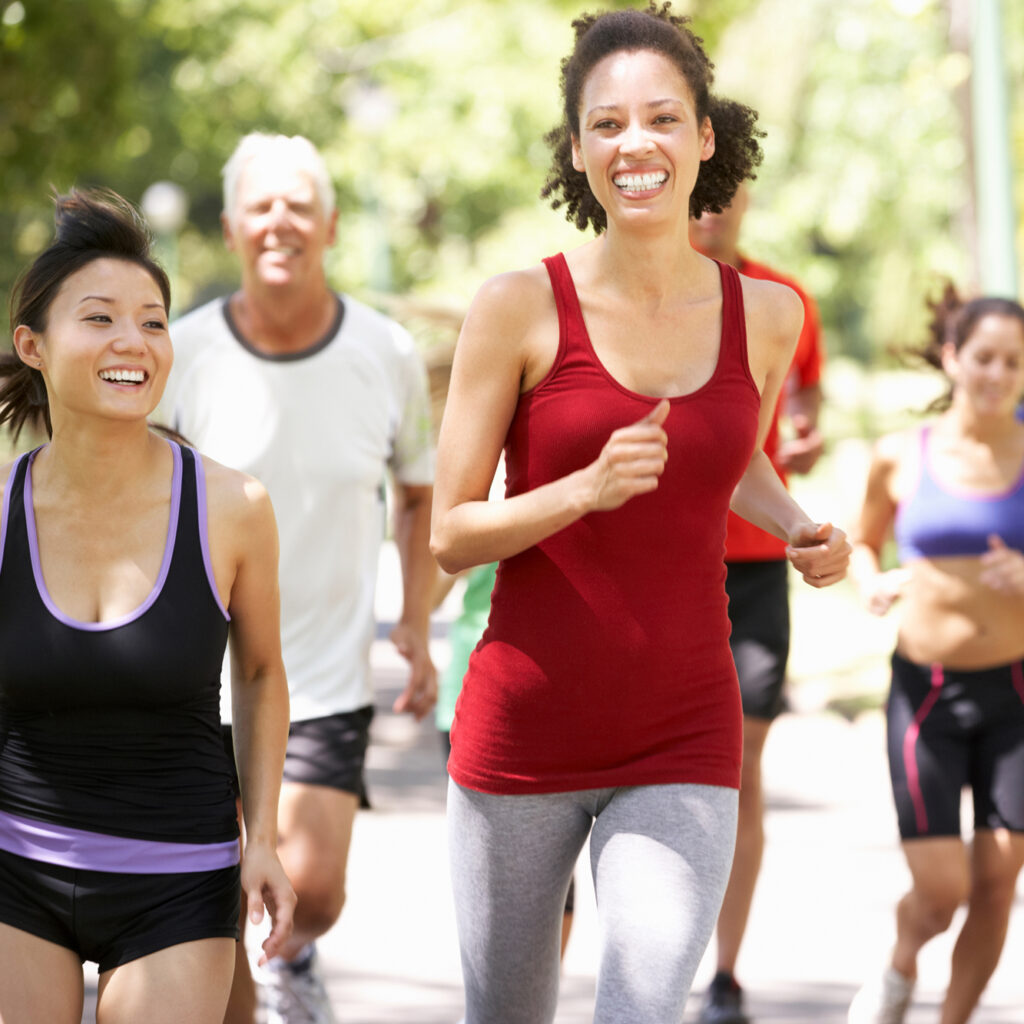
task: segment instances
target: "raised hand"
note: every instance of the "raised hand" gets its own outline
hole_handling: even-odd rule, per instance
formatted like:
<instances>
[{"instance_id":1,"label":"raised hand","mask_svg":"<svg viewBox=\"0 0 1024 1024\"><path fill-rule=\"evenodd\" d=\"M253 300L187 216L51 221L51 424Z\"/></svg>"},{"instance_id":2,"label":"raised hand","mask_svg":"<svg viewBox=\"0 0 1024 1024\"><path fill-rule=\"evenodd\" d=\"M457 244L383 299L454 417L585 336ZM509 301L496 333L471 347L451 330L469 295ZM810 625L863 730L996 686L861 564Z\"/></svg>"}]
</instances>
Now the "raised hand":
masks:
<instances>
[{"instance_id":1,"label":"raised hand","mask_svg":"<svg viewBox=\"0 0 1024 1024\"><path fill-rule=\"evenodd\" d=\"M598 458L587 470L593 475L593 492L592 509L597 510L611 510L619 507L632 497L655 490L668 457L667 436L662 426L670 410L670 402L664 398L641 420L613 432L604 446Z\"/></svg>"}]
</instances>

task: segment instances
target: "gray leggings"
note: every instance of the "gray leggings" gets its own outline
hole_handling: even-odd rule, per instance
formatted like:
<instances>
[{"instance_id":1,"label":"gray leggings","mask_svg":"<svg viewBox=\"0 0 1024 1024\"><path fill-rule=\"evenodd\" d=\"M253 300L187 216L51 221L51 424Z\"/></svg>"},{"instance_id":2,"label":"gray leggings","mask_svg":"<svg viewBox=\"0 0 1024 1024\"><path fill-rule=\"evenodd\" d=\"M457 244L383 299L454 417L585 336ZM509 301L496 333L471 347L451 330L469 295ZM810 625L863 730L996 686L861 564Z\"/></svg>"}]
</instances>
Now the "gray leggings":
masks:
<instances>
[{"instance_id":1,"label":"gray leggings","mask_svg":"<svg viewBox=\"0 0 1024 1024\"><path fill-rule=\"evenodd\" d=\"M559 945L564 901L574 865L589 833L601 949L594 1024L678 1024L699 962L711 937L729 875L735 839L738 793L728 788L699 785L659 785L522 796L484 794L449 783L448 824L451 869L466 996L466 1024L550 1024L556 1013L559 972Z\"/></svg>"}]
</instances>

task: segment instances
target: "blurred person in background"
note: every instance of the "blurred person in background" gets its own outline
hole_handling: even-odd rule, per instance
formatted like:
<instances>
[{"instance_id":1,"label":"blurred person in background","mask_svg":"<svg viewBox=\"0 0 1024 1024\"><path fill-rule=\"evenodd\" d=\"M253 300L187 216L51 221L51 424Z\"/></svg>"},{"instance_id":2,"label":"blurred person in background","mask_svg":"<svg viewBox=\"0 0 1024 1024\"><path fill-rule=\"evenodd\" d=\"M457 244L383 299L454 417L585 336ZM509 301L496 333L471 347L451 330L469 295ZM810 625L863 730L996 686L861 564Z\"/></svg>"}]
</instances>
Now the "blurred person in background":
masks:
<instances>
[{"instance_id":1,"label":"blurred person in background","mask_svg":"<svg viewBox=\"0 0 1024 1024\"><path fill-rule=\"evenodd\" d=\"M574 21L574 52L562 63L562 119L548 137L555 159L542 194L599 237L535 266L491 278L474 297L458 342L440 440L431 545L446 572L498 561L488 628L470 659L453 722L448 794L449 848L469 1024L547 1024L557 1006L561 922L571 873L588 836L601 939L594 1020L603 1024L664 1024L681 1018L692 979L717 918L734 848L741 751L741 703L729 646L723 554L729 504L788 542L787 555L811 586L829 586L845 574L850 548L841 529L811 521L788 494L760 448L791 362L804 311L791 289L741 276L688 246L688 219L727 204L761 158L753 110L711 95L712 69L699 41L668 4L582 16ZM488 500L501 451L508 467L505 499Z\"/></svg>"},{"instance_id":2,"label":"blurred person in background","mask_svg":"<svg viewBox=\"0 0 1024 1024\"><path fill-rule=\"evenodd\" d=\"M323 258L337 236L334 193L323 159L310 141L302 138L254 133L243 138L224 168L223 236L240 259L241 289L200 307L171 325L177 358L161 408L162 419L219 460L257 475L271 494L281 533L281 600L283 649L291 697L291 726L280 801L279 854L298 897L293 937L258 978L270 1024L322 1024L335 1019L316 961L314 941L336 922L344 904L346 867L354 817L364 795L363 770L374 700L369 655L375 631L374 599L379 553L386 526L386 484L390 480L394 497L394 535L401 562L403 609L390 637L410 666L409 682L394 706L422 720L436 700L436 676L428 648L428 626L437 569L428 547L433 471L433 440L425 371L410 335L395 322L327 284ZM228 1020L251 1023L255 997L247 959L241 949Z\"/></svg>"},{"instance_id":3,"label":"blurred person in background","mask_svg":"<svg viewBox=\"0 0 1024 1024\"><path fill-rule=\"evenodd\" d=\"M276 530L270 501L259 483L151 430L147 421L163 390L173 357L167 322L171 294L167 276L150 255L150 241L137 211L113 193L75 191L57 199L57 236L20 279L10 302L14 353L0 355L0 427L43 426L50 439L0 470L0 1018L6 1024L79 1024L83 1014L83 961L98 963L97 1021L219 1024L231 989L242 893L254 923L269 909L273 926L262 958L278 954L290 932L294 895L277 857L277 803L288 723L287 685L280 651ZM245 844L240 854L231 762L220 737L221 666L228 643L234 668L230 695L238 726L237 777L244 800Z\"/></svg>"},{"instance_id":4,"label":"blurred person in background","mask_svg":"<svg viewBox=\"0 0 1024 1024\"><path fill-rule=\"evenodd\" d=\"M950 976L939 1024L962 1024L970 1018L1000 958L1024 853L1024 426L1014 414L1024 390L1024 307L1003 298L980 298L962 303L950 285L933 304L929 342L920 355L947 375L951 384L941 414L922 427L884 437L876 444L855 536L854 575L869 611L882 616L899 600L901 613L887 708L888 758L902 846L911 875L911 887L896 907L896 942L886 966L857 993L849 1012L849 1024L901 1024L911 1003L920 948L949 927L958 908L966 903L967 912L953 950ZM973 796L974 834L969 846L961 837L961 798L966 786ZM884 569L883 552L890 533L894 534L899 566Z\"/></svg>"},{"instance_id":5,"label":"blurred person in background","mask_svg":"<svg viewBox=\"0 0 1024 1024\"><path fill-rule=\"evenodd\" d=\"M731 874L716 927L717 969L699 1016L700 1024L749 1024L743 1005L743 992L736 979L736 965L748 919L764 850L764 808L761 767L764 745L773 720L785 709L784 686L790 641L787 561L784 542L730 511L726 541L726 590L729 598L730 644L738 675L743 708L743 758L736 845ZM789 375L776 406L763 448L784 483L788 473L806 474L812 469L825 447L817 425L822 396L820 383L825 352L816 304L792 278L747 257L739 248L742 223L749 204L749 187L741 183L732 202L719 213L706 212L690 221L689 236L694 249L736 268L744 276L783 283L797 293L804 306L804 319ZM788 428L785 439L780 435L780 418Z\"/></svg>"}]
</instances>

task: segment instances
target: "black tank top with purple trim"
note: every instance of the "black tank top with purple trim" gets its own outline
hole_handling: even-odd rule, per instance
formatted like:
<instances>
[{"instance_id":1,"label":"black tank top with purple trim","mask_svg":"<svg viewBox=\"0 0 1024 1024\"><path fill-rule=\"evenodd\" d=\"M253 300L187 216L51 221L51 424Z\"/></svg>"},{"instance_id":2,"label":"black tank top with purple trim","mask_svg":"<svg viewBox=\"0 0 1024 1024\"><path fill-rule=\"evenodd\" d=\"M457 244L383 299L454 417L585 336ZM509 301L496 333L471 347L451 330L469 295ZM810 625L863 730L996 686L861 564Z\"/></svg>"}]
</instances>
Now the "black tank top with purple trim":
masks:
<instances>
[{"instance_id":1,"label":"black tank top with purple trim","mask_svg":"<svg viewBox=\"0 0 1024 1024\"><path fill-rule=\"evenodd\" d=\"M192 450L171 443L174 462L170 519L161 573L149 597L131 614L113 622L83 623L62 614L50 598L40 571L31 490L32 452L19 458L7 482L0 533L0 812L63 826L130 838L185 843L221 843L238 836L230 763L221 741L219 704L220 676L228 630L227 615L215 591L207 550L205 486L201 461Z\"/></svg>"}]
</instances>

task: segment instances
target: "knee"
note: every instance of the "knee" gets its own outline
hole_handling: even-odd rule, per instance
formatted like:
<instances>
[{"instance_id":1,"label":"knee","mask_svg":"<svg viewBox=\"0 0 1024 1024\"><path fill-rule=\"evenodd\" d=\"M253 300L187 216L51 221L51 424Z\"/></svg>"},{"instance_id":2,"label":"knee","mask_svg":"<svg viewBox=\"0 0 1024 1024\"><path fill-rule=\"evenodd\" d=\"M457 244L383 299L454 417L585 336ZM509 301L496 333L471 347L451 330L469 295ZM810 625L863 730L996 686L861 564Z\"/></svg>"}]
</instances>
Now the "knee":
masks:
<instances>
[{"instance_id":1,"label":"knee","mask_svg":"<svg viewBox=\"0 0 1024 1024\"><path fill-rule=\"evenodd\" d=\"M973 878L968 898L971 911L981 912L994 917L1008 915L1016 895L1016 877L1005 877L1001 875L990 875Z\"/></svg>"},{"instance_id":2,"label":"knee","mask_svg":"<svg viewBox=\"0 0 1024 1024\"><path fill-rule=\"evenodd\" d=\"M956 910L967 898L966 886L951 879L944 883L915 888L909 896L913 901L919 924L930 935L936 935L947 930L952 922Z\"/></svg>"},{"instance_id":3,"label":"knee","mask_svg":"<svg viewBox=\"0 0 1024 1024\"><path fill-rule=\"evenodd\" d=\"M295 916L296 926L305 931L323 935L337 922L344 905L346 896L344 875L339 878L327 876L311 877L305 876L302 886L293 882L297 897Z\"/></svg>"}]
</instances>

